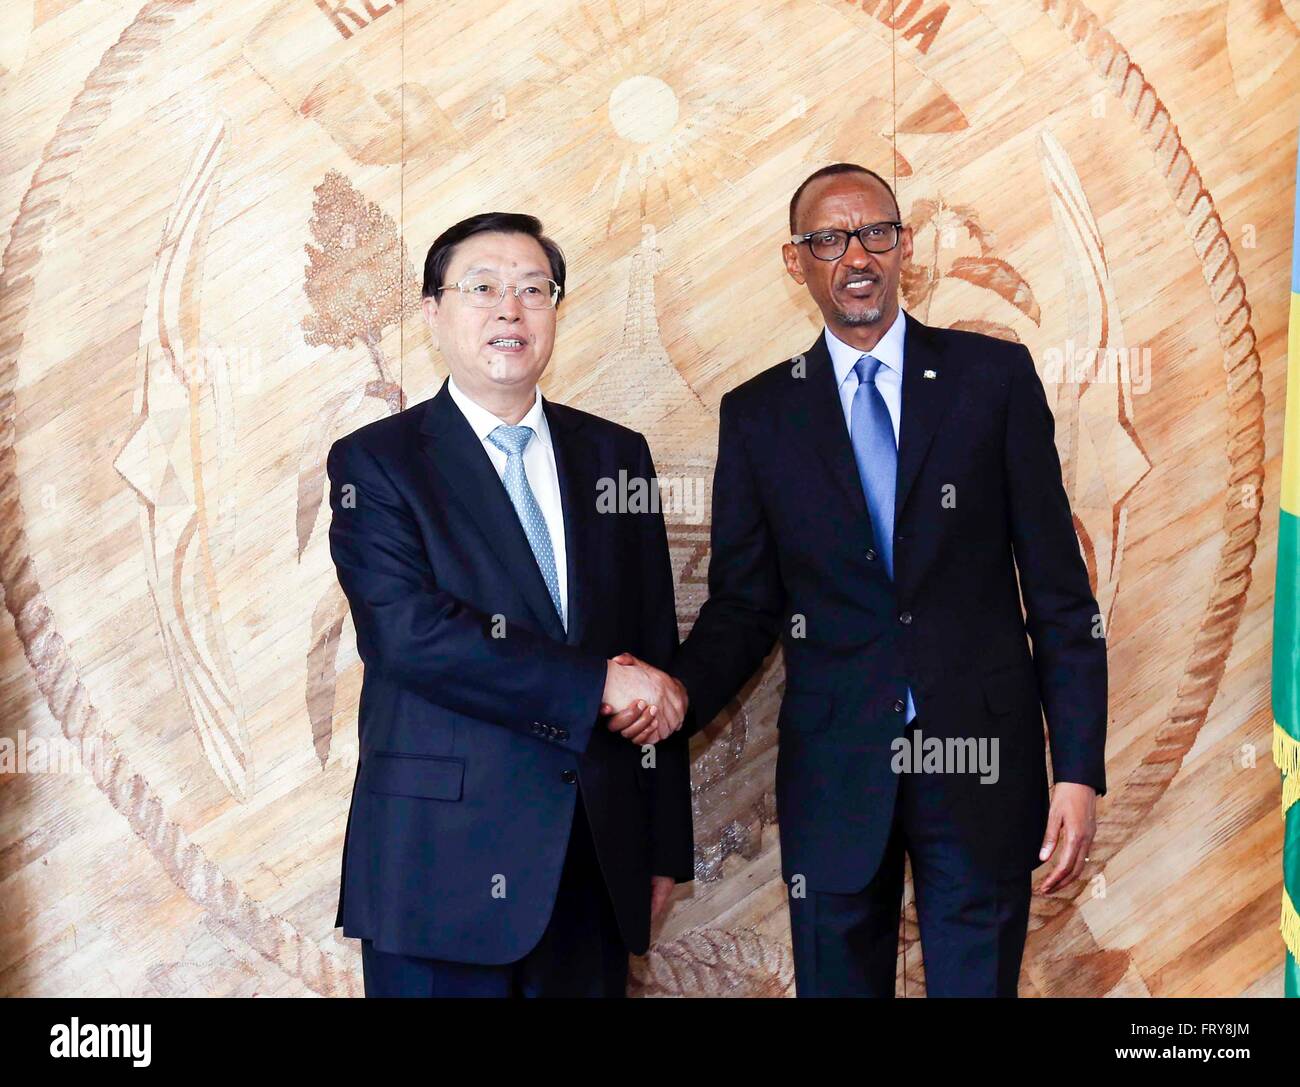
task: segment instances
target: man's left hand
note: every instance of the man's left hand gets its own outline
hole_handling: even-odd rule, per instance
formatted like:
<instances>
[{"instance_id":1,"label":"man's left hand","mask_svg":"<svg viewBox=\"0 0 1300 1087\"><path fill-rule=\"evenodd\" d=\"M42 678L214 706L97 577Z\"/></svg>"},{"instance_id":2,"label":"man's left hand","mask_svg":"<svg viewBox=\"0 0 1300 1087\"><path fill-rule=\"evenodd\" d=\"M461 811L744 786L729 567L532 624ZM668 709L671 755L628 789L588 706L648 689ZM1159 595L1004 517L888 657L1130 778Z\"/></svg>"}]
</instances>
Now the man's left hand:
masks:
<instances>
[{"instance_id":1,"label":"man's left hand","mask_svg":"<svg viewBox=\"0 0 1300 1087\"><path fill-rule=\"evenodd\" d=\"M1068 885L1081 874L1096 832L1096 792L1091 786L1069 782L1056 782L1053 789L1045 837L1039 856L1040 862L1048 859L1060 843L1058 863L1039 888L1039 893L1048 893Z\"/></svg>"}]
</instances>

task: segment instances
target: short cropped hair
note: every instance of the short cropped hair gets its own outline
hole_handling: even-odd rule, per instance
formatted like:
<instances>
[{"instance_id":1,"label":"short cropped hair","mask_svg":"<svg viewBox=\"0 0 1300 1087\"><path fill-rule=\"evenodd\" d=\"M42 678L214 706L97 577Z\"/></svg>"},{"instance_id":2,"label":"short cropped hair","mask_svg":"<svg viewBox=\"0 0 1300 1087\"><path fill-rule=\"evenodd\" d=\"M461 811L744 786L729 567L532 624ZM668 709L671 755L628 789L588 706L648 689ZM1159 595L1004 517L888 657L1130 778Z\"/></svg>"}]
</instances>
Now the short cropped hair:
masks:
<instances>
[{"instance_id":1,"label":"short cropped hair","mask_svg":"<svg viewBox=\"0 0 1300 1087\"><path fill-rule=\"evenodd\" d=\"M463 219L445 230L431 245L425 258L422 297L436 297L444 286L444 279L456 246L461 242L477 234L489 232L525 234L537 240L546 255L550 270L550 277L559 285L557 303L564 298L566 267L565 258L558 244L544 233L541 221L536 217L528 214L504 212L486 212Z\"/></svg>"},{"instance_id":2,"label":"short cropped hair","mask_svg":"<svg viewBox=\"0 0 1300 1087\"><path fill-rule=\"evenodd\" d=\"M866 174L880 182L889 194L895 205L895 219L901 219L901 215L896 197L889 183L876 172L856 164L840 162L823 167L808 176L795 191L790 201L789 210L790 231L792 235L796 233L796 219L798 202L806 187L817 179L838 174L854 172Z\"/></svg>"}]
</instances>

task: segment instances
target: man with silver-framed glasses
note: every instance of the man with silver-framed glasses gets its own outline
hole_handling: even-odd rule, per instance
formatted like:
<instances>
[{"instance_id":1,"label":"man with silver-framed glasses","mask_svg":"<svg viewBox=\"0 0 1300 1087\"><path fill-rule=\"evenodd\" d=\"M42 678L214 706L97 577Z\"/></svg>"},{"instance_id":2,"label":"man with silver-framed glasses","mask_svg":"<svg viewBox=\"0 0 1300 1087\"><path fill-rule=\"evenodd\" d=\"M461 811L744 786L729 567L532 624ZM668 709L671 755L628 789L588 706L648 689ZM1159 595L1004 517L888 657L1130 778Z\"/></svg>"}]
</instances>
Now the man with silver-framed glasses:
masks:
<instances>
[{"instance_id":1,"label":"man with silver-framed glasses","mask_svg":"<svg viewBox=\"0 0 1300 1087\"><path fill-rule=\"evenodd\" d=\"M678 644L672 572L661 511L598 510L599 482L625 475L655 483L646 439L625 427L545 399L537 384L551 357L566 274L564 255L533 216L493 211L458 222L435 240L425 260L422 312L451 374L434 397L339 439L330 450L331 553L353 617L364 673L359 712L359 759L344 847L338 916L345 936L361 938L366 995L481 996L623 996L630 952L642 955L675 883L693 878L693 845L683 687L662 671ZM626 711L616 732L601 718L604 707Z\"/></svg>"},{"instance_id":2,"label":"man with silver-framed glasses","mask_svg":"<svg viewBox=\"0 0 1300 1087\"><path fill-rule=\"evenodd\" d=\"M669 670L685 682L692 712L685 731L705 726L739 691L781 637L787 681L777 723L776 799L798 995L894 995L905 854L910 860L929 995L1015 995L1027 928L1032 868L1056 852L1043 891L1063 887L1081 874L1095 829L1095 798L1104 793L1107 672L1104 632L1074 529L1053 437L1053 418L1029 352L1022 344L926 325L898 305L899 281L913 243L888 182L860 165L840 163L813 172L790 199L790 239L782 248L785 272L809 291L826 324L808 351L761 372L721 398L707 602ZM1055 781L1049 804L1043 726L1045 712Z\"/></svg>"}]
</instances>

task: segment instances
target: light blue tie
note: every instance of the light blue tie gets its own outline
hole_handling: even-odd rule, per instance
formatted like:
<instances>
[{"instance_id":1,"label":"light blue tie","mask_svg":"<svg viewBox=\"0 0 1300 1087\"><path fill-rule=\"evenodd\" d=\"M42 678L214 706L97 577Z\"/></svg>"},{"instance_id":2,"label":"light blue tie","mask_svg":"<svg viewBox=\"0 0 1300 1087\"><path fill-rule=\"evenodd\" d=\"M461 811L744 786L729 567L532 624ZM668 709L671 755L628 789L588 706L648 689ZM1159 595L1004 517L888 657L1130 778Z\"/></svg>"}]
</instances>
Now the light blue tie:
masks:
<instances>
[{"instance_id":1,"label":"light blue tie","mask_svg":"<svg viewBox=\"0 0 1300 1087\"><path fill-rule=\"evenodd\" d=\"M868 506L877 548L889 577L893 579L893 541L895 493L897 469L897 450L891 418L884 398L874 382L882 361L868 354L863 354L853 367L860 383L855 393L851 410L851 438L859 475Z\"/></svg>"},{"instance_id":2,"label":"light blue tie","mask_svg":"<svg viewBox=\"0 0 1300 1087\"><path fill-rule=\"evenodd\" d=\"M877 547L888 576L893 579L893 549L897 462L897 447L890 412L875 382L882 361L869 354L863 354L854 366L859 382L851 407L851 439L859 475L867 503ZM916 715L912 692L908 689L905 721L910 722Z\"/></svg>"},{"instance_id":3,"label":"light blue tie","mask_svg":"<svg viewBox=\"0 0 1300 1087\"><path fill-rule=\"evenodd\" d=\"M488 434L488 441L507 455L503 483L515 509L550 594L558 616L567 631L567 621L561 604L555 558L547 525L527 478L522 453L535 433L529 426L514 426L502 424Z\"/></svg>"}]
</instances>

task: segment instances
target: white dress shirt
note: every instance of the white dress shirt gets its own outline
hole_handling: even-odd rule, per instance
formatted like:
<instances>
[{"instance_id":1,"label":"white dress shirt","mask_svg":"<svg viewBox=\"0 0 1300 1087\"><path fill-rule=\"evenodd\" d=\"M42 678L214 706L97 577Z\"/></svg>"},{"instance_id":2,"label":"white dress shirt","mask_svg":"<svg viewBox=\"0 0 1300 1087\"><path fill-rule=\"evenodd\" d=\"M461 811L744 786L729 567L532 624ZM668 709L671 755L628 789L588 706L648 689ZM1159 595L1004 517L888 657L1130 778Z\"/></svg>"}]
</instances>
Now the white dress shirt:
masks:
<instances>
[{"instance_id":1,"label":"white dress shirt","mask_svg":"<svg viewBox=\"0 0 1300 1087\"><path fill-rule=\"evenodd\" d=\"M864 352L845 343L826 328L825 336L835 375L846 424L851 429L852 403L859 384L854 368L859 358L865 353L879 359L882 365L878 370L875 381L890 414L897 447L900 433L905 327L904 311L899 307L895 320L872 350Z\"/></svg>"},{"instance_id":2,"label":"white dress shirt","mask_svg":"<svg viewBox=\"0 0 1300 1087\"><path fill-rule=\"evenodd\" d=\"M517 425L531 427L534 433L523 453L525 474L546 523L553 550L563 619L566 626L568 614L565 532L558 476L552 440L543 407L539 388L535 390L533 404ZM480 440L499 477L503 477L508 455L488 440L488 436L497 426L510 425L468 397L457 385L454 378L449 378L449 394Z\"/></svg>"}]
</instances>

